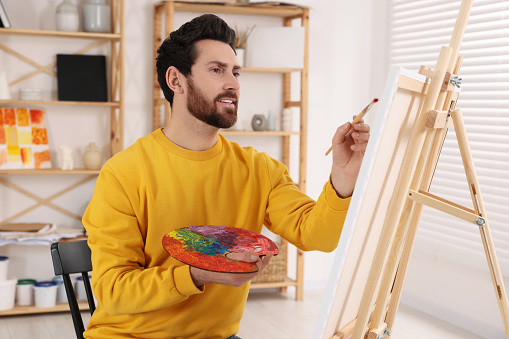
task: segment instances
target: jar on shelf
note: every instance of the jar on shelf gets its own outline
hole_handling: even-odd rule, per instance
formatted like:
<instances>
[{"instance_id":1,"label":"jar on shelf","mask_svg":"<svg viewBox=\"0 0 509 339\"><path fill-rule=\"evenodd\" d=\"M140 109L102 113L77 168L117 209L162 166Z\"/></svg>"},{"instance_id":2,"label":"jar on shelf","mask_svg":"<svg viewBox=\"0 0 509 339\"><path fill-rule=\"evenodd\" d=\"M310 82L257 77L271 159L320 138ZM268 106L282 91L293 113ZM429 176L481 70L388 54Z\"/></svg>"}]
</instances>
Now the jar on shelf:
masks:
<instances>
[{"instance_id":1,"label":"jar on shelf","mask_svg":"<svg viewBox=\"0 0 509 339\"><path fill-rule=\"evenodd\" d=\"M6 281L7 279L7 275L9 264L9 257L5 256L0 256L0 281Z\"/></svg>"},{"instance_id":2,"label":"jar on shelf","mask_svg":"<svg viewBox=\"0 0 509 339\"><path fill-rule=\"evenodd\" d=\"M33 287L37 280L31 279L19 279L16 286L16 301L19 306L26 306L34 304L34 292Z\"/></svg>"},{"instance_id":3,"label":"jar on shelf","mask_svg":"<svg viewBox=\"0 0 509 339\"><path fill-rule=\"evenodd\" d=\"M79 18L78 9L76 5L72 4L70 0L65 0L57 6L56 13L56 28L58 31L62 31L77 32L79 29Z\"/></svg>"},{"instance_id":4,"label":"jar on shelf","mask_svg":"<svg viewBox=\"0 0 509 339\"><path fill-rule=\"evenodd\" d=\"M86 32L107 33L111 33L111 12L110 7L106 4L105 0L86 0L86 2L83 6L83 30Z\"/></svg>"},{"instance_id":5,"label":"jar on shelf","mask_svg":"<svg viewBox=\"0 0 509 339\"><path fill-rule=\"evenodd\" d=\"M43 99L43 93L41 89L27 88L20 88L19 91L19 100L26 101L42 101Z\"/></svg>"},{"instance_id":6,"label":"jar on shelf","mask_svg":"<svg viewBox=\"0 0 509 339\"><path fill-rule=\"evenodd\" d=\"M83 156L83 161L85 169L94 170L100 169L102 165L102 155L97 146L94 142L92 142L87 146L85 148L85 152Z\"/></svg>"},{"instance_id":7,"label":"jar on shelf","mask_svg":"<svg viewBox=\"0 0 509 339\"><path fill-rule=\"evenodd\" d=\"M34 284L34 295L35 307L41 308L45 308L54 307L56 304L57 288L57 284L52 281L42 281Z\"/></svg>"}]
</instances>

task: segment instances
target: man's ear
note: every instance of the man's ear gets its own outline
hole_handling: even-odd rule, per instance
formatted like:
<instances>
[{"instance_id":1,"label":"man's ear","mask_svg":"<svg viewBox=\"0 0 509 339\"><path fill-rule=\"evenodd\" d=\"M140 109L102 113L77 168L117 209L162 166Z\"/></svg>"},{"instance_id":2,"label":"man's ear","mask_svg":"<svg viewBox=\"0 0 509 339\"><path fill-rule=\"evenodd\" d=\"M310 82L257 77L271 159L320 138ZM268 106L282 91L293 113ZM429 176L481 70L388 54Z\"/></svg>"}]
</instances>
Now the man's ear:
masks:
<instances>
[{"instance_id":1,"label":"man's ear","mask_svg":"<svg viewBox=\"0 0 509 339\"><path fill-rule=\"evenodd\" d=\"M183 92L182 81L184 77L179 71L176 67L172 66L167 69L166 76L166 82L170 89L175 93L182 94Z\"/></svg>"}]
</instances>

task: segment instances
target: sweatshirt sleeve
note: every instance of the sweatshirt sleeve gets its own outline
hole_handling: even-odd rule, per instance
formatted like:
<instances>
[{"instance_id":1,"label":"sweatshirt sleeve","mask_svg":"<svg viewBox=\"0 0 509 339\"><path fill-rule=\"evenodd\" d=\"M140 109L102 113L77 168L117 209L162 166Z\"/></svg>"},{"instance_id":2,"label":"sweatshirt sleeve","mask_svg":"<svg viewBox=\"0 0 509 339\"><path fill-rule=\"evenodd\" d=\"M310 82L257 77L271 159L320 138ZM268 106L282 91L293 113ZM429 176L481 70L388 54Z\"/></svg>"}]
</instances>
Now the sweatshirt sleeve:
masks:
<instances>
[{"instance_id":1,"label":"sweatshirt sleeve","mask_svg":"<svg viewBox=\"0 0 509 339\"><path fill-rule=\"evenodd\" d=\"M185 300L192 295L203 292L193 284L188 265L181 266L165 264L150 268L145 268L145 258L144 254L145 236L143 229L140 225L139 212L134 207L133 198L127 193L127 189L115 175L114 171L106 164L101 171L95 186L93 196L83 217L83 223L88 233L88 243L92 253L93 276L92 283L97 300L109 314L114 315L146 312L168 306Z\"/></svg>"},{"instance_id":2,"label":"sweatshirt sleeve","mask_svg":"<svg viewBox=\"0 0 509 339\"><path fill-rule=\"evenodd\" d=\"M306 195L299 191L290 177L285 166L272 159L268 158L267 165L272 187L269 197L266 211L265 224L270 230L279 235L302 250L316 250L326 252L331 252L337 247L351 198L342 199L338 197L329 179L316 202Z\"/></svg>"}]
</instances>

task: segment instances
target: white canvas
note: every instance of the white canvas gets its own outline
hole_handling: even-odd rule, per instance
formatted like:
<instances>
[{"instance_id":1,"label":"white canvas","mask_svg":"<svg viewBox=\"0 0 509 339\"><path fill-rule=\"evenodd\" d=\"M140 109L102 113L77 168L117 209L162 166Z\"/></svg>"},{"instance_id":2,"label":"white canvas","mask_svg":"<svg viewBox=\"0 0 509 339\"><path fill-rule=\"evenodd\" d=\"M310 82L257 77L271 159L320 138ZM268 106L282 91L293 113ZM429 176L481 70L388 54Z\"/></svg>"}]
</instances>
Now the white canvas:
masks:
<instances>
[{"instance_id":1,"label":"white canvas","mask_svg":"<svg viewBox=\"0 0 509 339\"><path fill-rule=\"evenodd\" d=\"M427 79L418 73L412 72L394 65L390 70L383 94L379 102L374 123L371 127L371 136L359 174L338 247L335 253L335 259L322 304L313 338L330 338L356 318L379 240L397 182L414 126L416 117L422 104L422 96L398 87L399 78L408 77L424 83Z\"/></svg>"}]
</instances>

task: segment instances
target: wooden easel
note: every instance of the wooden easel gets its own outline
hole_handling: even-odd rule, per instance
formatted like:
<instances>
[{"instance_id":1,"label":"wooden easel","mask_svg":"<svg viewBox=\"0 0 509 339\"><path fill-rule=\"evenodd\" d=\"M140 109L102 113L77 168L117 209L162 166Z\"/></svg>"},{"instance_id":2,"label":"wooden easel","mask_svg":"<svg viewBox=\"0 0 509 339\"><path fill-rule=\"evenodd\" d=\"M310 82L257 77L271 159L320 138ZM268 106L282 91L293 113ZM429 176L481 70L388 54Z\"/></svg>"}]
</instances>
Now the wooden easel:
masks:
<instances>
[{"instance_id":1,"label":"wooden easel","mask_svg":"<svg viewBox=\"0 0 509 339\"><path fill-rule=\"evenodd\" d=\"M405 157L404 167L401 173L378 246L363 295L359 311L355 320L335 334L332 338L373 339L389 338L392 330L412 250L423 205L439 210L478 225L507 338L509 338L509 311L507 297L501 273L495 252L477 178L474 168L461 111L455 108L459 93L454 90L455 75L459 73L462 58L458 53L472 5L474 0L463 0L460 9L449 47L442 47L435 69L431 70L423 66L419 72L430 79L430 84L412 134L412 139ZM473 204L472 210L428 193L444 140L451 121L453 122Z\"/></svg>"}]
</instances>

